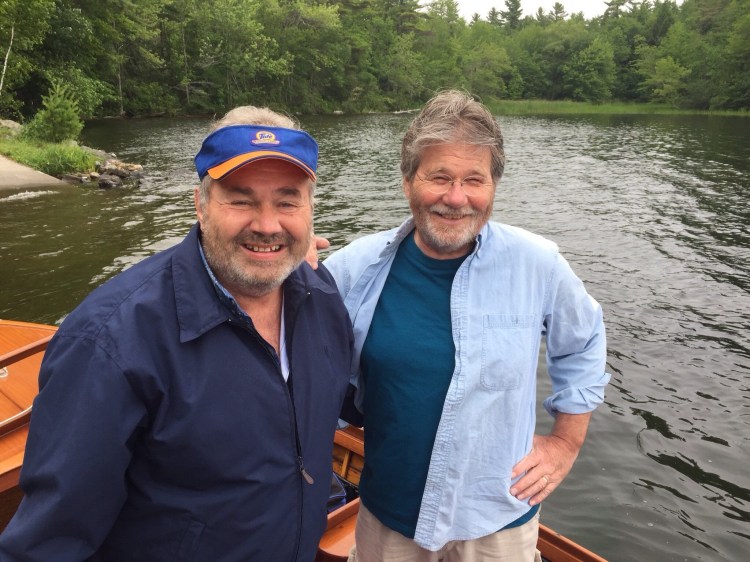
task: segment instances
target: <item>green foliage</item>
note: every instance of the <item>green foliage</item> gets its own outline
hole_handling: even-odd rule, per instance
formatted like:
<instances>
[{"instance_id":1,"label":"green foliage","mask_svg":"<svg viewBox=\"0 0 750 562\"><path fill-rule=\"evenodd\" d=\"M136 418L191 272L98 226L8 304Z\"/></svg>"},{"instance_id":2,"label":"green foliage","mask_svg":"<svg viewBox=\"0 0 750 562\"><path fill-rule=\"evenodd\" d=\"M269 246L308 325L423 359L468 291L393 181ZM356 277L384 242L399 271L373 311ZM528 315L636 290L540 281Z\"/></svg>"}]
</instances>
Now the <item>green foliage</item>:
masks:
<instances>
[{"instance_id":1,"label":"green foliage","mask_svg":"<svg viewBox=\"0 0 750 562\"><path fill-rule=\"evenodd\" d=\"M22 118L21 108L22 110L22 101L10 95L0 95L0 118L7 118L13 120L20 121Z\"/></svg>"},{"instance_id":2,"label":"green foliage","mask_svg":"<svg viewBox=\"0 0 750 562\"><path fill-rule=\"evenodd\" d=\"M24 86L29 80L34 68L34 51L42 41L49 28L49 22L54 9L54 0L0 0L0 117L15 118L23 107L24 101L15 90Z\"/></svg>"},{"instance_id":3,"label":"green foliage","mask_svg":"<svg viewBox=\"0 0 750 562\"><path fill-rule=\"evenodd\" d=\"M730 78L726 81L727 90L723 99L716 105L732 108L750 107L750 13L747 13L737 19L733 25L728 37L723 67L724 75Z\"/></svg>"},{"instance_id":4,"label":"green foliage","mask_svg":"<svg viewBox=\"0 0 750 562\"><path fill-rule=\"evenodd\" d=\"M48 73L48 78L51 83L65 83L67 89L71 92L75 92L75 100L79 114L83 118L90 118L96 115L100 107L106 103L110 103L116 99L115 93L111 85L103 81L85 74L81 69L73 66L61 66L51 69ZM140 88L138 93L142 94Z\"/></svg>"},{"instance_id":5,"label":"green foliage","mask_svg":"<svg viewBox=\"0 0 750 562\"><path fill-rule=\"evenodd\" d=\"M422 70L424 66L420 56L415 51L413 47L414 42L412 33L401 36L397 36L394 40L389 51L389 59L391 71L384 76L385 89L393 98L410 100L419 98L424 88L425 78Z\"/></svg>"},{"instance_id":6,"label":"green foliage","mask_svg":"<svg viewBox=\"0 0 750 562\"><path fill-rule=\"evenodd\" d=\"M565 100L556 101L542 100L489 100L486 105L496 114L503 115L552 115L575 114L615 114L619 115L632 114L663 114L698 115L707 114L707 111L676 108L666 104L651 103L647 104L631 103L609 103L595 104ZM750 112L732 112L712 111L711 114L728 114L750 117Z\"/></svg>"},{"instance_id":7,"label":"green foliage","mask_svg":"<svg viewBox=\"0 0 750 562\"><path fill-rule=\"evenodd\" d=\"M681 91L684 87L683 80L691 71L677 63L670 55L663 56L656 47L644 46L638 50L639 58L636 66L643 79L640 86L650 99L674 105L679 99Z\"/></svg>"},{"instance_id":8,"label":"green foliage","mask_svg":"<svg viewBox=\"0 0 750 562\"><path fill-rule=\"evenodd\" d=\"M73 140L77 138L83 128L83 123L80 118L77 101L66 85L54 80L49 94L43 98L43 109L36 114L30 123L25 126L22 134L26 137L36 140L57 143L67 140Z\"/></svg>"},{"instance_id":9,"label":"green foliage","mask_svg":"<svg viewBox=\"0 0 750 562\"><path fill-rule=\"evenodd\" d=\"M461 39L466 30L465 22L458 17L457 4L452 0L441 0L430 5L427 16L420 25L419 32L415 41L415 49L423 54L425 67L425 75L429 76L428 91L453 87L465 87L464 75L461 71L461 59L464 53L465 47Z\"/></svg>"},{"instance_id":10,"label":"green foliage","mask_svg":"<svg viewBox=\"0 0 750 562\"><path fill-rule=\"evenodd\" d=\"M0 153L20 163L50 175L59 177L67 173L80 172L89 172L94 170L96 162L96 156L72 143L65 144L43 143L33 143L26 140L17 138L5 139L0 138Z\"/></svg>"},{"instance_id":11,"label":"green foliage","mask_svg":"<svg viewBox=\"0 0 750 562\"><path fill-rule=\"evenodd\" d=\"M503 46L496 42L478 39L472 42L473 48L464 54L462 58L462 65L467 87L469 91L483 98L489 97L500 98L512 98L519 97L520 76L517 70L513 65L507 52ZM479 35L481 28L477 27L475 35Z\"/></svg>"},{"instance_id":12,"label":"green foliage","mask_svg":"<svg viewBox=\"0 0 750 562\"><path fill-rule=\"evenodd\" d=\"M642 101L691 108L750 108L750 0L631 0L607 0L604 14L587 21L581 13L568 14L563 1L525 16L519 0L503 0L484 15L475 15L468 24L460 17L456 0L393 0L173 0L0 0L0 63L9 54L0 95L0 116L22 120L35 114L41 106L41 94L51 81L64 81L77 100L81 117L190 112L220 113L239 104L265 105L300 113L402 109L419 106L436 89L462 86L487 99L609 100Z\"/></svg>"},{"instance_id":13,"label":"green foliage","mask_svg":"<svg viewBox=\"0 0 750 562\"><path fill-rule=\"evenodd\" d=\"M596 37L591 44L574 55L569 63L563 66L566 91L572 100L600 103L610 99L616 70L613 58L613 50L611 46L600 39Z\"/></svg>"}]
</instances>

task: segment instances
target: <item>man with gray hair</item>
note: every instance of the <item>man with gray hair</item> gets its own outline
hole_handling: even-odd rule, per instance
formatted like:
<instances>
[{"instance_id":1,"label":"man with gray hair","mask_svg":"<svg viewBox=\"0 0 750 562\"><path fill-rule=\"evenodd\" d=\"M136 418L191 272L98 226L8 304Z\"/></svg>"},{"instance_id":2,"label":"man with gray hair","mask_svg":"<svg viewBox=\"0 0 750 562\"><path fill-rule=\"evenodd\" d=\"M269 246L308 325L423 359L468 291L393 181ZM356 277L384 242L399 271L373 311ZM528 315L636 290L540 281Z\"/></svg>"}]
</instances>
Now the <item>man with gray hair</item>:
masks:
<instances>
[{"instance_id":1,"label":"man with gray hair","mask_svg":"<svg viewBox=\"0 0 750 562\"><path fill-rule=\"evenodd\" d=\"M430 100L405 133L401 154L402 185L413 215L397 229L361 238L330 256L324 263L335 278L354 325L357 404L364 416L365 462L360 481L361 506L356 529L356 560L361 562L398 561L532 561L536 555L539 506L568 474L585 438L591 412L602 402L609 375L605 373L606 343L601 311L552 242L518 228L490 221L496 187L504 170L503 137L494 116L481 104L461 91L446 91ZM551 435L535 435L536 375L541 336L546 340L547 366L554 392L543 404L555 420Z\"/></svg>"},{"instance_id":2,"label":"man with gray hair","mask_svg":"<svg viewBox=\"0 0 750 562\"><path fill-rule=\"evenodd\" d=\"M20 483L25 496L16 515L0 537L0 560L77 561L155 561L199 560L311 562L326 524L326 505L330 489L333 435L348 382L352 353L352 327L330 274L302 263L311 241L318 148L314 139L287 118L264 108L245 107L232 110L205 139L194 161L202 184L193 192L198 220L182 243L142 261L95 290L66 318L49 346L40 372L40 392L35 402Z\"/></svg>"}]
</instances>

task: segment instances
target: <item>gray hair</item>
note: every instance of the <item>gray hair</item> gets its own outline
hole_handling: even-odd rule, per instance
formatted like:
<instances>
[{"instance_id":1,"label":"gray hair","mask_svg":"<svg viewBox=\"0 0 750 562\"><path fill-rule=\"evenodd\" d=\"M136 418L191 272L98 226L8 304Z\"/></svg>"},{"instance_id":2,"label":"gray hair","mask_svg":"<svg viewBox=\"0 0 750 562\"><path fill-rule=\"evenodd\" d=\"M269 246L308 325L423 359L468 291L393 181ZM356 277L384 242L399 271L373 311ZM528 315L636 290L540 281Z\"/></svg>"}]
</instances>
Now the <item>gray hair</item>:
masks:
<instances>
[{"instance_id":1,"label":"gray hair","mask_svg":"<svg viewBox=\"0 0 750 562\"><path fill-rule=\"evenodd\" d=\"M298 123L290 117L276 112L266 107L244 106L239 106L229 111L220 119L211 125L210 130L212 132L220 128L232 125L260 125L293 129L300 129Z\"/></svg>"},{"instance_id":2,"label":"gray hair","mask_svg":"<svg viewBox=\"0 0 750 562\"><path fill-rule=\"evenodd\" d=\"M448 90L439 93L428 101L417 117L411 123L403 139L401 151L401 172L408 182L412 181L421 162L423 152L426 147L448 143L464 143L469 145L489 147L491 156L491 173L494 184L498 183L504 171L505 159L502 133L496 120L489 110L481 103L477 101L468 93L456 90Z\"/></svg>"},{"instance_id":3,"label":"gray hair","mask_svg":"<svg viewBox=\"0 0 750 562\"><path fill-rule=\"evenodd\" d=\"M276 112L266 107L244 106L239 106L229 111L220 119L212 123L208 132L212 132L224 127L234 125L255 125L293 129L300 129L299 125L293 118ZM201 208L204 208L208 201L210 188L214 180L207 174L200 183L199 192L199 203ZM311 201L313 201L315 183L311 182Z\"/></svg>"}]
</instances>

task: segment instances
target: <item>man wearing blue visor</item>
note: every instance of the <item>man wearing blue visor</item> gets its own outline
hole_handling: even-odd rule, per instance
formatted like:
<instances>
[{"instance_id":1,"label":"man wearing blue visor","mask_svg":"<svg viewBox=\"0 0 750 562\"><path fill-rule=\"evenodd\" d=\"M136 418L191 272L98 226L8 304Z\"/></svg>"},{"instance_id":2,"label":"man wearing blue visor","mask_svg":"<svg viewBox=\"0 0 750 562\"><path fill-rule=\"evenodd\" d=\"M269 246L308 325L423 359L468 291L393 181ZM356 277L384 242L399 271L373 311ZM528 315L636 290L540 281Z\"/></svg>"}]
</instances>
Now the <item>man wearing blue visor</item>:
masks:
<instances>
[{"instance_id":1,"label":"man wearing blue visor","mask_svg":"<svg viewBox=\"0 0 750 562\"><path fill-rule=\"evenodd\" d=\"M313 194L318 154L317 143L289 119L264 108L244 107L228 112L204 141L195 161L201 183L194 193L198 222L180 244L139 263L97 289L64 321L47 351L40 375L40 393L35 403L21 479L24 501L0 539L0 560L205 561L312 561L326 524L326 504L330 488L333 435L348 382L352 340L351 324L331 277L323 266L315 270L302 261L311 243Z\"/></svg>"}]
</instances>

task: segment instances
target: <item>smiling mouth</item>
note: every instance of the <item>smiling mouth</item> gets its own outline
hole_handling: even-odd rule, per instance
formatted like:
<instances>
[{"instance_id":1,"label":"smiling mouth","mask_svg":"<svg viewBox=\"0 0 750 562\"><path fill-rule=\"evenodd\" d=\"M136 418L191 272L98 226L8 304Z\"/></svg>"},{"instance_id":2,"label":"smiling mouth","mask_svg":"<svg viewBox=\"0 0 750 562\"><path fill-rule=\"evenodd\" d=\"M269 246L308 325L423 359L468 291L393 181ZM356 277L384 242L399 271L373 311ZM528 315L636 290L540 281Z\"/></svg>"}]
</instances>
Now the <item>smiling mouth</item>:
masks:
<instances>
[{"instance_id":1,"label":"smiling mouth","mask_svg":"<svg viewBox=\"0 0 750 562\"><path fill-rule=\"evenodd\" d=\"M262 246L253 246L245 245L244 247L250 251L260 253L268 253L277 252L281 250L281 245L266 246L260 247Z\"/></svg>"},{"instance_id":2,"label":"smiling mouth","mask_svg":"<svg viewBox=\"0 0 750 562\"><path fill-rule=\"evenodd\" d=\"M472 217L476 214L470 210L465 208L461 209L452 208L445 205L437 204L428 208L429 212L443 219L453 221L457 221Z\"/></svg>"},{"instance_id":3,"label":"smiling mouth","mask_svg":"<svg viewBox=\"0 0 750 562\"><path fill-rule=\"evenodd\" d=\"M444 219L456 221L454 220L460 220L465 218L471 216L470 214L460 214L448 213L444 213L437 211L439 212L435 212L435 214Z\"/></svg>"}]
</instances>

